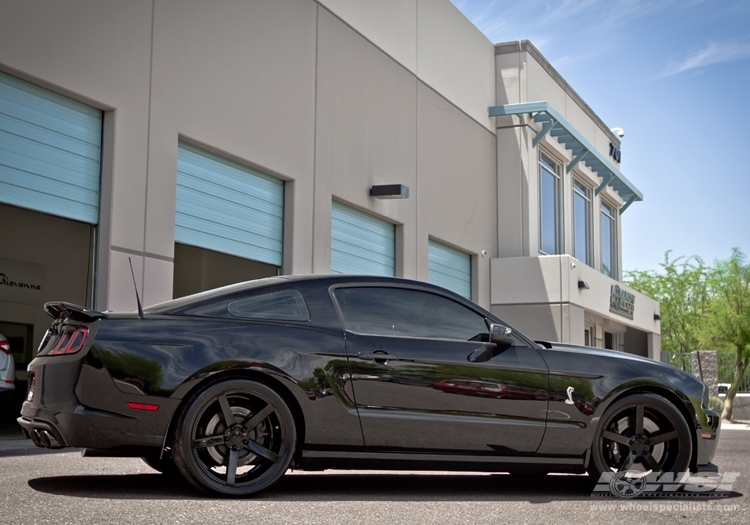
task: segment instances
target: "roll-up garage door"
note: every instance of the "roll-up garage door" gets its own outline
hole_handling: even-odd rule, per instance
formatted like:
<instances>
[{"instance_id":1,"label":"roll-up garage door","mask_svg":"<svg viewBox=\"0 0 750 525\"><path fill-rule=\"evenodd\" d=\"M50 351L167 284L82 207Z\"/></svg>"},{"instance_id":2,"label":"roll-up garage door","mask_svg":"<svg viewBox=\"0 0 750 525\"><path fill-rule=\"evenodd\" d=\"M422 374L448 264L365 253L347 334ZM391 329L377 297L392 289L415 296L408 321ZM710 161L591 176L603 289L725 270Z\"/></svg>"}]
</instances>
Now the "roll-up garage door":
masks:
<instances>
[{"instance_id":1,"label":"roll-up garage door","mask_svg":"<svg viewBox=\"0 0 750 525\"><path fill-rule=\"evenodd\" d=\"M258 172L190 145L180 142L178 154L176 201L175 238L176 242L220 252L281 267L282 261L284 184L281 180Z\"/></svg>"},{"instance_id":2,"label":"roll-up garage door","mask_svg":"<svg viewBox=\"0 0 750 525\"><path fill-rule=\"evenodd\" d=\"M331 272L338 274L363 274L391 276L395 275L395 228L393 224L333 201L332 214L331 261Z\"/></svg>"},{"instance_id":3,"label":"roll-up garage door","mask_svg":"<svg viewBox=\"0 0 750 525\"><path fill-rule=\"evenodd\" d=\"M3 73L0 73L0 202L93 224L98 224L102 128L102 111Z\"/></svg>"},{"instance_id":4,"label":"roll-up garage door","mask_svg":"<svg viewBox=\"0 0 750 525\"><path fill-rule=\"evenodd\" d=\"M428 257L429 282L441 286L467 298L471 299L471 256L458 250L435 241L429 240Z\"/></svg>"}]
</instances>

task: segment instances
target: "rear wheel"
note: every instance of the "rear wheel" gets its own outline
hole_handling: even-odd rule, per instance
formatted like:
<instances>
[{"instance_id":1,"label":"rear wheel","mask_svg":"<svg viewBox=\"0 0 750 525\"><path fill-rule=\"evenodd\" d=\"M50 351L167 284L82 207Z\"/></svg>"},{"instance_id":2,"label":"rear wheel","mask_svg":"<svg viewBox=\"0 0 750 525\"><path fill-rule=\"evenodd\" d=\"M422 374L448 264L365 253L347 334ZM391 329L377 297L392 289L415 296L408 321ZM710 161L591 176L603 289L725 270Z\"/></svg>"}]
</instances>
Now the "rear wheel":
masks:
<instances>
[{"instance_id":1,"label":"rear wheel","mask_svg":"<svg viewBox=\"0 0 750 525\"><path fill-rule=\"evenodd\" d=\"M177 423L172 452L176 466L190 482L204 490L230 496L247 496L266 489L276 482L286 471L295 451L296 441L296 430L292 414L281 397L266 385L252 381L235 379L216 383L193 397L183 410Z\"/></svg>"},{"instance_id":2,"label":"rear wheel","mask_svg":"<svg viewBox=\"0 0 750 525\"><path fill-rule=\"evenodd\" d=\"M592 446L591 473L598 476L605 472L616 472L633 471L645 473L652 472L688 472L692 453L692 441L689 428L682 414L669 402L661 396L651 393L643 393L629 396L616 401L605 413Z\"/></svg>"}]
</instances>

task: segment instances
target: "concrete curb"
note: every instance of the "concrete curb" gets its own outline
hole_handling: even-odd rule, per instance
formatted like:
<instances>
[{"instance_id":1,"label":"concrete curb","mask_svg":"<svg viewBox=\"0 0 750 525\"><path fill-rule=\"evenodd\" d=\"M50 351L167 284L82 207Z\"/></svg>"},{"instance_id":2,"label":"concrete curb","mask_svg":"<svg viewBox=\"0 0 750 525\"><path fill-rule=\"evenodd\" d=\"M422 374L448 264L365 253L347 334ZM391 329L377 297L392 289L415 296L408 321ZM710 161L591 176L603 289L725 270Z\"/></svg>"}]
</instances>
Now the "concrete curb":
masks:
<instances>
[{"instance_id":1,"label":"concrete curb","mask_svg":"<svg viewBox=\"0 0 750 525\"><path fill-rule=\"evenodd\" d=\"M722 420L721 425L721 429L734 430L750 430L750 421L731 421Z\"/></svg>"}]
</instances>

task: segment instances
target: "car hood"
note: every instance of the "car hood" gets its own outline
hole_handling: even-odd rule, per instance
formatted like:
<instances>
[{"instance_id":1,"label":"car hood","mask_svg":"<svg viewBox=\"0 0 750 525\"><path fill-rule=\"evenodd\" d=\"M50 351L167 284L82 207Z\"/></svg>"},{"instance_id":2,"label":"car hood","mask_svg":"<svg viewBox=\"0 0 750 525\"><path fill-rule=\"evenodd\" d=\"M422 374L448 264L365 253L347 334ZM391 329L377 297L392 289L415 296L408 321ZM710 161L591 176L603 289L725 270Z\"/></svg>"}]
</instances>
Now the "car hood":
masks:
<instances>
[{"instance_id":1,"label":"car hood","mask_svg":"<svg viewBox=\"0 0 750 525\"><path fill-rule=\"evenodd\" d=\"M573 353L581 355L593 355L640 363L650 366L657 366L667 368L671 370L680 370L671 365L648 358L624 352L613 350L591 347L555 342L541 342L542 345L551 350L556 350Z\"/></svg>"},{"instance_id":2,"label":"car hood","mask_svg":"<svg viewBox=\"0 0 750 525\"><path fill-rule=\"evenodd\" d=\"M588 370L599 370L602 365L609 370L608 375L619 375L623 381L641 381L649 379L659 381L661 385L667 386L674 391L680 391L685 399L690 398L706 406L708 402L708 388L700 378L671 365L640 356L618 351L561 343L540 343L546 348L546 352L559 352L563 354L570 354L571 360L567 356L561 360L565 363L569 361L580 364L590 360ZM630 368L630 372L625 371Z\"/></svg>"}]
</instances>

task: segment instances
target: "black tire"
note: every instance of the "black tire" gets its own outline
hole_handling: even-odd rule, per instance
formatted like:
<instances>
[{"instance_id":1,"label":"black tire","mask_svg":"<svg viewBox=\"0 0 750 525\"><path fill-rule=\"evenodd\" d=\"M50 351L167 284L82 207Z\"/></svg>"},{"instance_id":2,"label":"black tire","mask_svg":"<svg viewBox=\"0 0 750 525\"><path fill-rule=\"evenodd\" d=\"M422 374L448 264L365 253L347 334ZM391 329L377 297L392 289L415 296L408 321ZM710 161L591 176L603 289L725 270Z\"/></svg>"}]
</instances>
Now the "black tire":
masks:
<instances>
[{"instance_id":1,"label":"black tire","mask_svg":"<svg viewBox=\"0 0 750 525\"><path fill-rule=\"evenodd\" d=\"M625 397L613 403L607 410L602 418L593 443L589 470L592 475L598 477L605 472L633 471L650 472L688 472L692 454L692 441L689 427L683 416L675 406L661 396L651 393L640 393Z\"/></svg>"},{"instance_id":2,"label":"black tire","mask_svg":"<svg viewBox=\"0 0 750 525\"><path fill-rule=\"evenodd\" d=\"M187 480L202 490L226 496L247 496L265 490L279 480L286 471L295 451L296 441L296 429L292 414L283 400L275 391L263 384L248 380L234 379L213 384L195 396L185 405L176 424L172 452L175 463Z\"/></svg>"},{"instance_id":3,"label":"black tire","mask_svg":"<svg viewBox=\"0 0 750 525\"><path fill-rule=\"evenodd\" d=\"M175 464L172 458L165 455L161 457L157 456L150 456L141 458L148 466L165 475L172 477L181 477L181 473Z\"/></svg>"}]
</instances>

